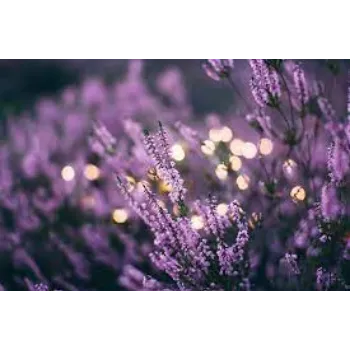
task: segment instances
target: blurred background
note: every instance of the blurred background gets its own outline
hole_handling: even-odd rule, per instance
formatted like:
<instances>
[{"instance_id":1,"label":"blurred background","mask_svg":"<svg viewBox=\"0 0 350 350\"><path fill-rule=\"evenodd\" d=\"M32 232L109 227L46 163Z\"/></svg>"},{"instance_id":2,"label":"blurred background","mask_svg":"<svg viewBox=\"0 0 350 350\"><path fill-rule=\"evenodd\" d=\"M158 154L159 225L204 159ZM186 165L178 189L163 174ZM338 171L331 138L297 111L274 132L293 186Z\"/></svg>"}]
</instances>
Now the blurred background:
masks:
<instances>
[{"instance_id":1,"label":"blurred background","mask_svg":"<svg viewBox=\"0 0 350 350\"><path fill-rule=\"evenodd\" d=\"M107 83L121 79L126 72L128 61L124 60L90 60L0 60L0 109L3 118L6 114L17 112L21 109L30 108L34 101L40 97L51 97L58 93L66 86L79 84L87 78L100 77ZM225 112L232 102L232 94L227 88L210 80L204 75L200 64L202 60L145 60L144 75L151 87L159 73L170 67L177 67L183 72L192 104L199 114L212 111Z\"/></svg>"},{"instance_id":2,"label":"blurred background","mask_svg":"<svg viewBox=\"0 0 350 350\"><path fill-rule=\"evenodd\" d=\"M80 56L44 57L39 56L35 57L0 57L0 106L2 115L7 112L21 108L29 107L36 98L45 95L52 96L68 85L77 84L85 78L97 76L102 77L108 82L113 82L124 74L128 60L128 56ZM187 86L190 94L191 101L198 113L207 112L214 110L218 112L226 110L232 101L230 90L210 80L203 74L200 64L206 56L193 56L159 57L146 56L145 75L152 86L152 78L166 67L173 66L179 67L185 74Z\"/></svg>"}]
</instances>

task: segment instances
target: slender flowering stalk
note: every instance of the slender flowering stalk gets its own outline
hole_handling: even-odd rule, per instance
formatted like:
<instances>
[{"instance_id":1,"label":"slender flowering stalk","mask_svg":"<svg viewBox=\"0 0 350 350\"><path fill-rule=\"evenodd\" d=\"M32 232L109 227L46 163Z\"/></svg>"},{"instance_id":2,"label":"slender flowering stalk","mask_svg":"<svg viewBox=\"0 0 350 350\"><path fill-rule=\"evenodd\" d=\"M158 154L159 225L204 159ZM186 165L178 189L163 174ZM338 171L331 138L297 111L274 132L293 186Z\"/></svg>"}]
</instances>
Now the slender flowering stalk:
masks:
<instances>
[{"instance_id":1,"label":"slender flowering stalk","mask_svg":"<svg viewBox=\"0 0 350 350\"><path fill-rule=\"evenodd\" d=\"M250 87L254 98L257 104L261 107L270 106L276 108L279 104L279 99L281 96L281 90L280 83L278 75L276 71L268 67L264 60L260 59L251 59L249 61L253 74L250 83Z\"/></svg>"},{"instance_id":2,"label":"slender flowering stalk","mask_svg":"<svg viewBox=\"0 0 350 350\"><path fill-rule=\"evenodd\" d=\"M345 252L346 206L347 169L346 164L347 137L345 128L334 120L335 111L327 112L321 105L327 100L325 88L310 96L309 86L314 86L300 65L290 64L293 69L285 69L289 62L270 63L266 60L249 60L253 74L251 89L259 110L246 119L263 142L259 146L259 162L254 161L257 151L255 145L238 139L240 126L226 135L220 122L210 124L209 138L214 148L203 151L212 162L225 165L225 174L216 171L222 182L218 187L215 181L210 182L212 195L206 200L192 201L192 193L188 192L186 196L170 198L171 203L160 203L160 198L151 186L144 189L145 202L140 207L136 206L155 237L151 260L156 267L170 277L171 282L148 278L158 289L201 290L234 290L266 287L267 283L274 288L319 289L316 279L316 270L319 266L340 276L338 264ZM145 145L160 178L173 187L178 183L176 170L169 154L169 144L166 133L162 129L156 134L145 133ZM176 130L182 135L193 155L203 134L199 128L194 131L187 124L177 123ZM206 68L215 80L234 78L217 61L209 60ZM232 200L232 195L237 197L237 188L232 188L231 176L241 192L238 197L251 208L258 209L265 214L250 213L248 221L237 203ZM326 159L317 155L325 151L329 136L333 137L334 145L330 153L329 165L331 182L327 180ZM183 169L189 172L182 178L190 177L193 173L190 163L183 162ZM264 178L263 191L253 184L254 179ZM273 147L277 150L275 159L269 161L267 157ZM302 215L305 210L318 212L312 217ZM250 231L261 228L263 234L252 236ZM225 157L234 163L230 172L225 162ZM287 130L281 130L281 114L287 126ZM283 83L283 92L288 91L288 101L282 94L280 79ZM186 205L186 213L178 211L180 204ZM220 204L215 198L226 199L229 204ZM289 167L293 167L290 176L283 176ZM326 114L328 122L323 124L322 114ZM302 109L302 114L294 113L294 109ZM266 252L261 252L261 245L266 245ZM251 162L252 167L244 163L246 158ZM288 253L284 251L297 251L299 255ZM338 283L335 288L343 288L344 284ZM287 110L291 114L292 120L288 119ZM318 102L320 108L315 107L314 100ZM294 105L292 101L299 101L299 106ZM283 270L277 269L281 261ZM251 246L258 247L256 252ZM274 232L273 237L267 232Z\"/></svg>"},{"instance_id":3,"label":"slender flowering stalk","mask_svg":"<svg viewBox=\"0 0 350 350\"><path fill-rule=\"evenodd\" d=\"M327 272L324 268L321 267L317 269L316 274L316 283L318 290L322 290L325 291L329 290L336 280L336 278L335 274L331 272Z\"/></svg>"},{"instance_id":4,"label":"slender flowering stalk","mask_svg":"<svg viewBox=\"0 0 350 350\"><path fill-rule=\"evenodd\" d=\"M319 99L317 100L319 108L327 120L330 121L334 120L336 113L334 109L329 100L325 97L322 96L317 98Z\"/></svg>"},{"instance_id":5,"label":"slender flowering stalk","mask_svg":"<svg viewBox=\"0 0 350 350\"><path fill-rule=\"evenodd\" d=\"M187 141L189 145L191 145L193 149L197 149L201 142L200 136L196 130L183 123L179 121L175 122L175 127L182 137Z\"/></svg>"},{"instance_id":6,"label":"slender flowering stalk","mask_svg":"<svg viewBox=\"0 0 350 350\"><path fill-rule=\"evenodd\" d=\"M294 275L299 275L300 273L300 271L297 260L297 255L295 254L286 253L283 259L283 260L285 263L289 274Z\"/></svg>"},{"instance_id":7,"label":"slender flowering stalk","mask_svg":"<svg viewBox=\"0 0 350 350\"><path fill-rule=\"evenodd\" d=\"M42 98L31 106L31 111L9 116L4 130L6 135L0 142L0 254L8 272L1 273L0 280L5 289L29 289L24 281L26 277L35 283L45 283L54 288L90 290L95 289L120 289L119 278L126 264L148 264L151 236L137 215L127 209L123 198L116 187L115 172L125 179L128 193L132 192L134 201L138 204L142 195L140 187L144 173L151 166L142 145L142 130L145 124L153 122L154 115L161 115L167 121L188 119L191 109L181 82L181 74L166 74L167 78L151 92L143 75L141 61L131 61L126 77L107 86L101 79L88 80L80 86L66 88L61 95L52 99ZM170 93L176 88L176 98L169 100L163 96ZM93 147L89 147L89 134L93 128Z\"/></svg>"},{"instance_id":8,"label":"slender flowering stalk","mask_svg":"<svg viewBox=\"0 0 350 350\"><path fill-rule=\"evenodd\" d=\"M350 168L349 150L342 140L337 137L336 136L333 147L331 148L330 155L328 163L329 169L331 173L332 179L337 182L341 182L349 172Z\"/></svg>"},{"instance_id":9,"label":"slender flowering stalk","mask_svg":"<svg viewBox=\"0 0 350 350\"><path fill-rule=\"evenodd\" d=\"M308 86L307 85L304 71L303 71L299 65L296 65L296 66L293 71L293 75L294 83L297 93L299 101L301 104L302 109L304 109L306 105L309 100Z\"/></svg>"},{"instance_id":10,"label":"slender flowering stalk","mask_svg":"<svg viewBox=\"0 0 350 350\"><path fill-rule=\"evenodd\" d=\"M216 289L220 290L243 289L250 289L249 274L249 264L247 253L249 238L247 222L237 202L231 202L225 215L219 215L216 210L216 201L212 196L206 201L196 201L194 208L203 220L205 235L201 234L193 225L189 217L185 215L173 217L166 208L160 205L156 195L146 186L144 187L145 201L141 203L135 201L122 180L118 176L117 181L118 186L128 202L146 223L154 234L154 250L150 256L151 260L156 267L167 274L172 280L175 286L164 285L162 289L197 290L207 290ZM174 177L168 174L176 170L170 159L168 151L169 147L165 131L161 125L160 131L154 135L146 133L145 140L145 146L149 155L153 158L158 171L164 179L170 179L175 186ZM226 238L226 232L232 228L236 229L234 243L229 243ZM126 277L125 283L131 283L130 278ZM176 197L183 201L185 197ZM175 197L169 196L172 201ZM163 147L161 151L159 145ZM184 187L181 191L185 192Z\"/></svg>"},{"instance_id":11,"label":"slender flowering stalk","mask_svg":"<svg viewBox=\"0 0 350 350\"><path fill-rule=\"evenodd\" d=\"M186 190L183 186L184 182L179 173L175 167L175 162L171 158L171 154L169 142L167 133L160 122L159 130L156 135L151 135L146 131L145 133L144 142L146 150L149 155L153 160L158 174L161 179L167 184L171 186L171 190L169 193L170 198L173 203L177 203L183 201L185 196Z\"/></svg>"},{"instance_id":12,"label":"slender flowering stalk","mask_svg":"<svg viewBox=\"0 0 350 350\"><path fill-rule=\"evenodd\" d=\"M331 184L327 184L329 185L324 185L322 189L321 200L321 209L323 217L327 220L333 220L340 216L341 212L341 208L337 195L336 188Z\"/></svg>"}]
</instances>

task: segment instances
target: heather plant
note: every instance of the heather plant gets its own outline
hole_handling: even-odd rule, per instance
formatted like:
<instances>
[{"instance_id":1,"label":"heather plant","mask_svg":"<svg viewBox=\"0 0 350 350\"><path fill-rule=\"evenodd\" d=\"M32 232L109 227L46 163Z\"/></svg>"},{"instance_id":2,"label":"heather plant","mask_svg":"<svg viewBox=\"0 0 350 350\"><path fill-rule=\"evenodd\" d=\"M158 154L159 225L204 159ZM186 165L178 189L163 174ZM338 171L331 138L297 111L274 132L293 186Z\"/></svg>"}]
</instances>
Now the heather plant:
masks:
<instances>
[{"instance_id":1,"label":"heather plant","mask_svg":"<svg viewBox=\"0 0 350 350\"><path fill-rule=\"evenodd\" d=\"M101 161L98 144L89 145L91 127L101 120L118 139L118 154L108 163L128 175L129 184L135 187L136 193L140 188L139 175L149 168L144 159L145 152L140 141L142 129L138 122L141 118L145 124L155 114L162 114L171 118L175 114L187 119L190 110L178 70L171 69L159 75L157 84L158 92L152 92L142 76L142 61L131 61L126 76L113 85L105 85L101 79L89 79L79 87L67 87L59 98L41 98L32 110L16 117L10 116L5 127L7 136L0 146L0 181L1 185L0 202L0 218L1 224L0 243L1 259L0 280L5 289L28 289L35 290L35 286L48 285L50 289L123 289L117 278L126 264L142 263L149 252L149 239L142 224L134 214L127 210L106 164ZM172 92L170 100L164 103L161 96L168 96ZM106 134L101 131L102 141Z\"/></svg>"},{"instance_id":2,"label":"heather plant","mask_svg":"<svg viewBox=\"0 0 350 350\"><path fill-rule=\"evenodd\" d=\"M109 210L103 195L105 189L98 184L100 171L91 158L87 142L82 141L88 126L82 122L78 133L74 133L72 126L66 129L66 124L72 121L72 116L76 118L75 122L79 123L79 116L66 113L59 121L50 119L38 121L21 120L9 123L10 140L3 144L1 148L2 173L1 210L2 231L1 235L2 281L8 290L26 288L25 278L29 278L34 283L49 283L65 289L78 289L93 288L93 284L101 283L93 269L104 269L107 277L103 282L108 286L108 279L117 274L122 257L120 249L120 239L114 238L110 218L113 202ZM110 249L114 239L117 249Z\"/></svg>"},{"instance_id":3,"label":"heather plant","mask_svg":"<svg viewBox=\"0 0 350 350\"><path fill-rule=\"evenodd\" d=\"M237 111L223 121L219 116L210 116L204 125L191 121L175 123L175 130L183 139L188 149L188 162L180 164L184 157L170 146L167 133L161 124L158 133L145 132L145 148L153 163L157 177L169 186L169 203L165 203L145 183L143 199L136 199L128 187L124 174L116 171L116 183L130 204L150 228L154 236L154 249L150 256L155 268L167 274L166 283L145 276L144 289L216 290L265 289L346 289L349 282L346 273L348 249L347 236L349 222L348 188L349 150L347 121L338 115L343 115L346 95L342 86L344 76L328 61L325 66L330 72L322 73L323 81L304 68L304 63L280 60L248 60L248 67L243 74L244 80L236 82L234 60L207 60L203 65L205 73L216 81L227 81L241 101ZM129 265L123 278L140 289L143 273ZM208 167L206 164L215 165L216 180L201 182ZM229 123L242 127L242 132L232 132ZM241 141L245 135L257 139L256 143ZM199 190L187 187L192 182L201 183ZM329 79L338 93L326 88ZM183 178L175 167L174 159L178 161ZM325 155L332 138L333 140L328 159ZM218 204L217 197L227 202ZM199 168L204 165L203 174ZM232 179L237 183L232 187Z\"/></svg>"},{"instance_id":4,"label":"heather plant","mask_svg":"<svg viewBox=\"0 0 350 350\"><path fill-rule=\"evenodd\" d=\"M116 184L131 206L140 216L150 228L155 237L154 242L155 248L149 257L157 269L167 274L172 279L168 283L145 278L144 287L148 289L212 290L249 289L249 263L247 255L247 246L249 239L248 226L247 221L238 203L234 201L227 207L227 214L217 214L215 198L211 196L206 200L198 200L193 203L193 208L200 215L197 220L205 220L205 234L200 234L194 226L188 216L189 205L186 204L186 190L184 182L176 168L171 156L170 147L167 133L161 123L158 132L154 135L145 130L144 143L148 154L152 159L159 178L170 186L169 197L169 202L178 208L177 213L173 215L168 210L165 204L159 202L156 195L148 186L144 184L144 198L140 200L135 198L126 181L116 174ZM128 268L127 273L137 279L137 273L135 269ZM236 237L233 241L227 237L227 230Z\"/></svg>"},{"instance_id":5,"label":"heather plant","mask_svg":"<svg viewBox=\"0 0 350 350\"><path fill-rule=\"evenodd\" d=\"M272 183L266 182L262 189L270 196L275 197L272 209L278 213L279 218L270 214L274 218L271 224L264 227L269 230L269 234L283 227L283 220L293 227L300 217L301 224L295 237L287 228L283 234L279 234L267 253L271 260L274 251L280 254L285 248L299 253L300 257L295 253L287 253L280 261L279 266L270 262L266 265L272 289L347 289L349 282L346 272L348 267L347 248L348 223L349 219L348 194L349 184L346 180L349 164L349 151L347 137L348 122L342 116L338 116L335 108L329 99L324 84L319 81L308 80L300 63L286 62L279 60L248 60L253 72L250 85L252 95L260 110L256 117L249 115L247 120L261 135L273 140L282 151L279 156L284 163L279 165L276 170L283 169L287 180L298 172L303 185L294 187L290 193L294 202L306 202L298 216L283 213L278 207L285 209L286 195L278 189L284 182L280 174L271 172ZM344 87L340 90L341 104L335 107L344 115L346 94ZM330 134L333 140L328 159L325 156ZM279 114L279 120L275 117L275 124L271 122L272 118L266 116L267 112L271 115ZM262 206L262 217L266 217L266 207ZM328 161L329 175L324 171ZM221 78L228 79L232 71ZM297 250L303 246L306 250ZM320 208L317 203L321 198ZM339 98L334 100L339 103Z\"/></svg>"},{"instance_id":6,"label":"heather plant","mask_svg":"<svg viewBox=\"0 0 350 350\"><path fill-rule=\"evenodd\" d=\"M303 222L304 226L311 226L312 230L309 234L302 234L300 229L295 239L299 240L299 248L304 248L304 252L303 267L306 273L312 274L316 283L316 289L323 290L349 289L349 264L350 260L349 251L350 208L349 203L349 177L350 153L348 133L349 127L349 120L340 121L330 120L326 125L329 129L332 135L332 143L329 149L327 160L328 164L329 175L322 188L320 195L320 201L318 205L315 209L310 210L307 220ZM310 278L302 283L310 283L311 277Z\"/></svg>"},{"instance_id":7,"label":"heather plant","mask_svg":"<svg viewBox=\"0 0 350 350\"><path fill-rule=\"evenodd\" d=\"M3 289L53 290L57 289L202 290L331 290L348 288L349 230L349 122L345 117L347 76L341 62L325 61L318 66L313 62L285 60L254 60L242 61L212 59L203 61L203 77L217 86L225 86L232 91L232 107L220 114L215 111L206 115L196 115L190 103L184 78L177 69L168 69L150 82L145 80L142 61L131 61L124 79L108 86L99 79L88 80L80 87L67 87L59 99L41 99L32 112L10 120L6 128L8 136L0 148L0 168L1 251L2 269L0 279ZM156 119L161 121L155 131Z\"/></svg>"}]
</instances>

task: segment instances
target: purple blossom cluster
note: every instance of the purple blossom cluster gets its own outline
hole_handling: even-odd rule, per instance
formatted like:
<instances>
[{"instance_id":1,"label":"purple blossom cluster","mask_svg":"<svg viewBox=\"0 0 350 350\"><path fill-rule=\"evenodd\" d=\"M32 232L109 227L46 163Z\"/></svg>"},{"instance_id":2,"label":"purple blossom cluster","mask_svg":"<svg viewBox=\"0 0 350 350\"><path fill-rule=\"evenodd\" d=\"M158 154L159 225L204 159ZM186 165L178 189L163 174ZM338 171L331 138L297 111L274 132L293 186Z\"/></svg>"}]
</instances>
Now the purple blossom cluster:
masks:
<instances>
[{"instance_id":1,"label":"purple blossom cluster","mask_svg":"<svg viewBox=\"0 0 350 350\"><path fill-rule=\"evenodd\" d=\"M200 234L187 215L187 206L185 202L185 189L177 171L174 176L173 162L169 157L168 146L166 132L160 124L160 131L153 137L146 132L145 146L157 164L162 164L159 175L162 180L171 184L172 189L169 193L170 201L179 207L177 215L171 215L167 208L160 204L155 194L146 186L144 187L145 195L144 201L137 202L132 196L121 178L117 177L118 186L131 206L144 220L154 235L154 249L150 256L152 262L156 268L170 276L175 285L161 284L158 280L156 285L164 289L195 290L214 290L249 289L249 263L247 257L247 245L249 240L248 225L238 204L234 201L229 205L225 214L218 214L216 210L215 199L211 197L204 201L197 200L193 205L197 213L203 218L204 234ZM228 228L237 233L234 242L227 241L225 236ZM163 151L161 155L154 146L157 143Z\"/></svg>"},{"instance_id":2,"label":"purple blossom cluster","mask_svg":"<svg viewBox=\"0 0 350 350\"><path fill-rule=\"evenodd\" d=\"M208 60L203 64L204 72L215 81L228 80L235 94L241 97L245 109L252 106L244 119L235 119L235 123L248 124L258 141L259 150L251 143L244 143L221 125L220 118L209 118L209 140L205 140L206 130L191 122L177 122L176 131L183 137L191 151L189 164L183 167L183 180L170 157L166 133L162 125L157 133L151 134L147 131L145 146L148 154L153 160L159 179L170 185L170 203L176 204L172 211L148 186L144 187L144 201L139 203L130 195L121 177L117 175L119 187L129 203L148 225L154 237L154 247L150 257L155 267L171 278L165 283L145 276L144 283L146 289L217 290L280 289L315 290L348 289L349 280L346 273L348 255L349 197L349 158L348 121L341 122L323 84L309 75L301 62L274 60L248 60L252 76L246 92L251 94L253 100L242 93L245 88L234 82L234 64L229 60ZM198 166L208 167L206 163L216 165L217 179L207 182L207 188L196 191L184 186L191 183L191 177L199 182ZM194 159L201 158L199 147L207 157L195 163ZM218 205L216 198L228 200L228 204ZM269 157L269 147L274 144L274 157ZM232 176L236 181L239 191L230 184ZM242 171L242 158L249 160ZM204 197L207 190L207 199L195 200L196 196ZM250 184L253 177L258 180L256 184ZM243 213L243 207L246 214L239 218L237 213ZM150 280L153 288L146 287Z\"/></svg>"},{"instance_id":3,"label":"purple blossom cluster","mask_svg":"<svg viewBox=\"0 0 350 350\"><path fill-rule=\"evenodd\" d=\"M1 254L11 267L11 276L0 280L5 289L22 288L35 290L74 289L193 290L348 290L350 281L350 119L345 115L349 100L347 67L340 62L323 61L312 65L304 61L255 59L244 61L228 59L204 60L202 76L209 83L232 92L233 104L225 113L212 112L201 116L191 104L182 73L171 67L150 83L143 77L143 61L131 61L125 78L111 87L98 80L89 80L80 88L67 88L59 101L40 101L33 120L23 115L19 122L9 121L9 136L0 149Z\"/></svg>"},{"instance_id":4,"label":"purple blossom cluster","mask_svg":"<svg viewBox=\"0 0 350 350\"><path fill-rule=\"evenodd\" d=\"M37 290L36 286L49 285L51 289L83 290L88 289L119 289L124 287L118 280L125 265L144 261L150 250L150 240L137 216L128 210L115 186L115 180L108 170L111 165L128 175L129 184L138 190L141 185L139 181L140 173L149 168L142 142L142 128L138 121L140 117L145 122L158 113L171 117L176 114L186 119L188 112L186 97L178 71L173 68L159 75L158 93L151 92L143 78L143 62L131 61L125 77L111 86L96 78L87 80L79 87L67 87L58 98L41 98L31 111L7 118L6 132L7 136L0 144L0 221L1 225L0 240L0 252L3 269L0 275L0 282L4 289L24 289ZM100 155L99 142L110 145L108 163ZM160 96L172 90L176 92L170 105L163 103ZM91 146L91 133L94 128L99 131L97 141ZM114 148L119 150L112 158ZM123 117L115 119L116 115Z\"/></svg>"}]
</instances>

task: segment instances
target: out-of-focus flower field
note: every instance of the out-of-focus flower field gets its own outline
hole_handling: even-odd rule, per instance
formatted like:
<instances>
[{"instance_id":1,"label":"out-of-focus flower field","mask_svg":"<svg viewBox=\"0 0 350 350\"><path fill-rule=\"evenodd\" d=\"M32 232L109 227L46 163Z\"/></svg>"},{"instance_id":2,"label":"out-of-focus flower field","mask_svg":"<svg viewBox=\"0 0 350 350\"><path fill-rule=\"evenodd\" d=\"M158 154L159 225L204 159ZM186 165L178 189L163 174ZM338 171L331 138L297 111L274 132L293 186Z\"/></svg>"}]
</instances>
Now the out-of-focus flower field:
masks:
<instances>
[{"instance_id":1,"label":"out-of-focus flower field","mask_svg":"<svg viewBox=\"0 0 350 350\"><path fill-rule=\"evenodd\" d=\"M33 103L42 96L55 96L66 86L78 84L91 77L99 77L107 83L112 83L122 78L126 73L128 60L0 60L0 74L1 114L5 108L8 112L21 108L30 108ZM223 87L212 83L203 76L199 60L145 60L144 76L150 86L154 86L156 76L163 71L171 67L175 67L181 70L186 81L186 88L190 96L191 103L199 113L209 112L218 108L222 111L227 110L232 102L232 94ZM209 100L204 97L207 91L213 98ZM220 99L219 106L213 102ZM197 84L201 84L201 89L196 88Z\"/></svg>"},{"instance_id":2,"label":"out-of-focus flower field","mask_svg":"<svg viewBox=\"0 0 350 350\"><path fill-rule=\"evenodd\" d=\"M0 288L4 290L322 290L348 290L350 286L350 79L348 62L339 60L261 60L204 59L200 60L77 60L28 61L3 60L0 64L0 107L1 129L0 162Z\"/></svg>"}]
</instances>

